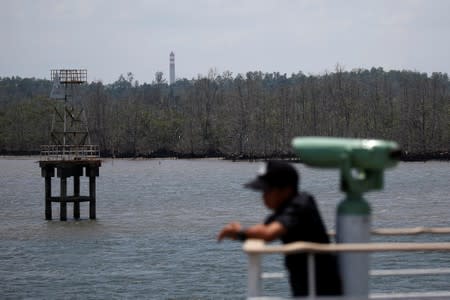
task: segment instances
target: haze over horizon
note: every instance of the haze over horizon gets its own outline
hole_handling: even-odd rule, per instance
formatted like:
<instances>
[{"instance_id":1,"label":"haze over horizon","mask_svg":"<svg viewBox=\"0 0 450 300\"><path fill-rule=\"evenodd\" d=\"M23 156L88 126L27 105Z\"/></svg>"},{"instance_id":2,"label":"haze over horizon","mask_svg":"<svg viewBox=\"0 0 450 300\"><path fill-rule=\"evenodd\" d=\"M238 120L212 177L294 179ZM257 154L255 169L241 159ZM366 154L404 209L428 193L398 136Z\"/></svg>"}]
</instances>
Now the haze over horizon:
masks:
<instances>
[{"instance_id":1,"label":"haze over horizon","mask_svg":"<svg viewBox=\"0 0 450 300\"><path fill-rule=\"evenodd\" d=\"M114 0L92 0L68 1L44 0L40 1L6 0L0 3L0 36L2 43L2 54L0 58L0 77L18 76L23 77L50 78L50 69L67 68L87 68L89 81L101 80L105 83L114 82L121 75L131 71L140 83L153 81L155 72L162 71L167 81L169 76L169 53L174 50L176 62L176 78L189 78L206 75L211 67L219 72L231 71L234 75L251 71L316 74L334 70L337 63L346 69L381 67L387 70L415 70L428 73L437 72L450 73L450 18L446 17L450 9L450 1L439 0L359 1L268 1L244 0L240 1L206 0L192 2L176 0L170 2L148 1L125 2Z\"/></svg>"}]
</instances>

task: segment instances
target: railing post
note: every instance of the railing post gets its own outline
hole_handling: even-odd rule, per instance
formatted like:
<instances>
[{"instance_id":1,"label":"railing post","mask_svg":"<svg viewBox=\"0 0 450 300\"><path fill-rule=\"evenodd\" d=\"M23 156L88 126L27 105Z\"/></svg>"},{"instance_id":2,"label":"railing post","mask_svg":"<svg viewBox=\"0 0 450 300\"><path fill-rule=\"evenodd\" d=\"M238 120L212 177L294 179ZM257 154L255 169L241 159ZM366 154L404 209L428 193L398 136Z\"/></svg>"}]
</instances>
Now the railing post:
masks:
<instances>
[{"instance_id":1,"label":"railing post","mask_svg":"<svg viewBox=\"0 0 450 300\"><path fill-rule=\"evenodd\" d=\"M315 299L316 297L316 279L315 268L314 253L310 252L307 255L308 277L308 285L309 299Z\"/></svg>"},{"instance_id":2,"label":"railing post","mask_svg":"<svg viewBox=\"0 0 450 300\"><path fill-rule=\"evenodd\" d=\"M248 256L249 261L248 274L248 290L247 288L248 293L247 297L257 297L261 296L261 256L262 255L258 254L249 253Z\"/></svg>"}]
</instances>

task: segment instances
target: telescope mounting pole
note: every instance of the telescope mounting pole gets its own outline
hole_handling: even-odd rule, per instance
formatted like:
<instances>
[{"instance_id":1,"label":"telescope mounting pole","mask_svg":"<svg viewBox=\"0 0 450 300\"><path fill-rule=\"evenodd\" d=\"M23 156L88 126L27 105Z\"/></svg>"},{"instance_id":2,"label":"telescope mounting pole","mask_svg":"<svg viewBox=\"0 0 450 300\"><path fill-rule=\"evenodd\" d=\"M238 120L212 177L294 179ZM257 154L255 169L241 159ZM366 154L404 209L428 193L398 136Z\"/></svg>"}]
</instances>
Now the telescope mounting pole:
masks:
<instances>
[{"instance_id":1,"label":"telescope mounting pole","mask_svg":"<svg viewBox=\"0 0 450 300\"><path fill-rule=\"evenodd\" d=\"M362 197L365 190L365 174L361 171L360 176L363 178L353 178L349 158L343 159L343 165L341 169L341 189L346 193L346 197L340 202L337 208L336 243L368 243L370 238L371 218L371 211L370 206L367 201ZM339 254L340 270L343 287L344 296L367 298L369 293L369 255L366 253L355 253L348 252Z\"/></svg>"}]
</instances>

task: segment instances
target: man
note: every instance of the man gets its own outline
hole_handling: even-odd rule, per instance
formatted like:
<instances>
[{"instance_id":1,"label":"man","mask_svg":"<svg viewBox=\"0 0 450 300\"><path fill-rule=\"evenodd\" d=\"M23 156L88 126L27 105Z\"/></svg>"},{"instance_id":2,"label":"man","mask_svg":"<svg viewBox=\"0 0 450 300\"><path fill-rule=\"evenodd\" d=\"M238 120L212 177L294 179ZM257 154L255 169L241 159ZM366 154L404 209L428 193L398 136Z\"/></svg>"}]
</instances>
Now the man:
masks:
<instances>
[{"instance_id":1,"label":"man","mask_svg":"<svg viewBox=\"0 0 450 300\"><path fill-rule=\"evenodd\" d=\"M274 212L266 218L264 224L258 224L244 229L239 223L235 222L228 224L222 229L217 238L219 242L225 238L236 240L244 240L248 238L262 239L269 242L279 238L284 244L299 241L306 241L320 243L329 243L329 238L313 197L307 193L298 191L299 176L295 168L286 162L274 161L269 161L254 180L243 186L262 192L265 206ZM326 254L315 254L317 294L322 296L341 295L341 284L336 260L334 255ZM293 296L308 296L308 289L307 258L305 253L290 254L285 256L285 265L289 272L292 291Z\"/></svg>"}]
</instances>

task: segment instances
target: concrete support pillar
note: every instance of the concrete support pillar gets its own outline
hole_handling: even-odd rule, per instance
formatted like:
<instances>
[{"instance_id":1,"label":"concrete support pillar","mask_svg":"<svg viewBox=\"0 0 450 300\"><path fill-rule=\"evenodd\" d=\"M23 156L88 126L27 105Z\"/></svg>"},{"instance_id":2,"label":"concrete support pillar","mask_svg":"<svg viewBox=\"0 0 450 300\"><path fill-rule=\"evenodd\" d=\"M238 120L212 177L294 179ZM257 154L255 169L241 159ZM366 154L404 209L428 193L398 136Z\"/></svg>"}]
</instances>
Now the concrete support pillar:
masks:
<instances>
[{"instance_id":1,"label":"concrete support pillar","mask_svg":"<svg viewBox=\"0 0 450 300\"><path fill-rule=\"evenodd\" d=\"M45 177L45 219L48 220L52 220L52 215L51 196L51 177L47 175Z\"/></svg>"},{"instance_id":2,"label":"concrete support pillar","mask_svg":"<svg viewBox=\"0 0 450 300\"><path fill-rule=\"evenodd\" d=\"M89 209L90 219L96 219L96 177L91 175L90 173L89 180L89 195L90 199L89 204Z\"/></svg>"},{"instance_id":3,"label":"concrete support pillar","mask_svg":"<svg viewBox=\"0 0 450 300\"><path fill-rule=\"evenodd\" d=\"M80 195L80 177L77 175L75 175L74 178L74 197L79 197ZM73 208L73 213L74 219L80 219L80 202L75 200Z\"/></svg>"},{"instance_id":4,"label":"concrete support pillar","mask_svg":"<svg viewBox=\"0 0 450 300\"><path fill-rule=\"evenodd\" d=\"M67 194L67 177L61 176L60 179L60 220L62 221L66 221L67 219L67 204L66 200Z\"/></svg>"}]
</instances>

